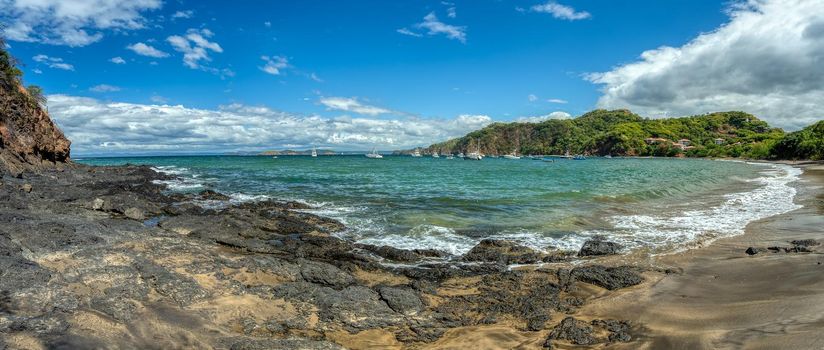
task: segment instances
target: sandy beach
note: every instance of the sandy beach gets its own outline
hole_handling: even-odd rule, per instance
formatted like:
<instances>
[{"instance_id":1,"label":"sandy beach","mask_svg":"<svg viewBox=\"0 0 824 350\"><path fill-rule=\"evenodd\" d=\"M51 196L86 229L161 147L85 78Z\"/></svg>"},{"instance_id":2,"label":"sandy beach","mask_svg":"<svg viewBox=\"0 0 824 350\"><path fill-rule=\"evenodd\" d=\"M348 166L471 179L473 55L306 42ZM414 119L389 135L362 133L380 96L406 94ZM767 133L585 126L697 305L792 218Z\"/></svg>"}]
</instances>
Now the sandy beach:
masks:
<instances>
[{"instance_id":1,"label":"sandy beach","mask_svg":"<svg viewBox=\"0 0 824 350\"><path fill-rule=\"evenodd\" d=\"M750 256L744 252L749 247L787 246L792 239L824 239L824 167L815 164L801 165L805 171L797 185L796 203L803 205L802 209L750 223L744 235L719 240L704 248L656 258L655 263L662 267L671 267L684 272L649 278L645 283L624 292L605 297L584 307L579 313L584 317L622 317L644 325L637 343L615 346L615 348L682 349L772 349L780 348L820 349L824 336L821 330L824 325L824 257L819 253L761 253Z\"/></svg>"}]
</instances>

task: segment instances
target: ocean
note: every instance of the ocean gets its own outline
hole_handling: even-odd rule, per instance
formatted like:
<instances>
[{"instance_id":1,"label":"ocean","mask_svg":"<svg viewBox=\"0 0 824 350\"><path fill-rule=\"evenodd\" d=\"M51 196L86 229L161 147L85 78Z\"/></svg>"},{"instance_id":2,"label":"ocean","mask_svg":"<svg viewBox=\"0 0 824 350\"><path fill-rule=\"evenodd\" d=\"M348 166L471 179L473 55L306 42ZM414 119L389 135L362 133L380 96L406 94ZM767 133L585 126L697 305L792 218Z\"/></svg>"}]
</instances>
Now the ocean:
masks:
<instances>
[{"instance_id":1,"label":"ocean","mask_svg":"<svg viewBox=\"0 0 824 350\"><path fill-rule=\"evenodd\" d=\"M800 170L784 165L698 159L674 159L598 158L556 161L491 159L480 161L426 157L386 156L382 159L368 159L362 155L309 157L305 156L196 156L85 158L77 162L94 165L147 164L162 172L177 175L179 179L167 182L170 191L195 192L211 189L230 195L234 203L271 198L305 202L317 208L308 212L341 220L349 229L338 234L341 238L359 242L403 248L433 248L460 255L485 238L513 240L540 250L577 250L586 239L600 235L624 245L626 250L645 249L654 254L678 251L723 237L741 234L749 222L799 208L793 201L796 191L792 184L800 176Z\"/></svg>"}]
</instances>

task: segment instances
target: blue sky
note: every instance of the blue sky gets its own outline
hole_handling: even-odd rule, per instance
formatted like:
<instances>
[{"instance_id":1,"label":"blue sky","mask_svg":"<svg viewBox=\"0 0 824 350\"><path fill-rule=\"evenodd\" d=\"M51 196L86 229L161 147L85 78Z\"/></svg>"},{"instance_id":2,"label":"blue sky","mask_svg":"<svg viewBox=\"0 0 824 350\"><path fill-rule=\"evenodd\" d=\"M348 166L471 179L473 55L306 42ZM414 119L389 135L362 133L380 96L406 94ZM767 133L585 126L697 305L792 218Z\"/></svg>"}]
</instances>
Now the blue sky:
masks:
<instances>
[{"instance_id":1,"label":"blue sky","mask_svg":"<svg viewBox=\"0 0 824 350\"><path fill-rule=\"evenodd\" d=\"M25 63L25 82L40 85L53 97L53 115L70 136L76 133L75 150L91 154L126 152L141 147L147 152L206 152L229 148L236 150L317 145L346 149L370 148L371 143L390 149L426 143L457 135L492 121L525 120L529 118L575 116L598 107L627 107L650 117L709 112L716 108L737 109L772 114L774 109L752 108L751 100L730 100L720 104L684 97L693 108L675 98L647 103L651 95L638 96L639 89L649 90L646 81L661 76L659 63L642 57L643 53L663 47L699 55L713 48L724 54L720 43L693 49L702 36L723 43L722 33L749 15L754 23L763 26L765 11L786 11L787 5L799 11L822 8L813 1L792 0L710 1L608 1L604 0L518 1L270 1L236 1L80 0L70 3L57 0L0 0L11 52ZM117 128L75 132L74 127L92 128L102 121L78 120L82 107L118 115L118 126L134 129L125 119L139 111L163 105L209 114L233 113L231 120L239 120L247 138L195 139L205 133L184 126L168 130L148 130L153 140L127 135L117 140ZM324 135L297 137L283 130L267 130L253 143L255 125L242 125L243 116L256 116L278 123L283 117L314 120L329 127ZM357 126L340 131L329 125L354 118L382 130L396 125L431 123L427 128L403 127L378 134L349 135ZM678 73L676 78L650 82L663 86L701 86L702 81L688 81L687 63L673 66L671 57L664 70ZM820 116L814 115L800 119L760 115L776 124L792 129ZM188 132L192 142L174 141L176 132ZM165 113L141 116L163 124ZM768 94L776 87L765 87L762 94ZM709 70L730 71L722 65ZM799 26L813 26L801 18Z\"/></svg>"}]
</instances>

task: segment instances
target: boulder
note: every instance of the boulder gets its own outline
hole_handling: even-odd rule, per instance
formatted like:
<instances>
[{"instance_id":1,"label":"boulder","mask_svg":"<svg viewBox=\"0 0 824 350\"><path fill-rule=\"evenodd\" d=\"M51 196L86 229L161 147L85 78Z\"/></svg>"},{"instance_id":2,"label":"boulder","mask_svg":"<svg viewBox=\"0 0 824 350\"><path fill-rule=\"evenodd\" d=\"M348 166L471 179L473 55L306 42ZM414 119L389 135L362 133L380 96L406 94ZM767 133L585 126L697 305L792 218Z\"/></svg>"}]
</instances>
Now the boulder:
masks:
<instances>
[{"instance_id":1,"label":"boulder","mask_svg":"<svg viewBox=\"0 0 824 350\"><path fill-rule=\"evenodd\" d=\"M134 220L141 221L145 220L146 215L142 209L132 207L125 210L124 215L128 218Z\"/></svg>"},{"instance_id":2,"label":"boulder","mask_svg":"<svg viewBox=\"0 0 824 350\"><path fill-rule=\"evenodd\" d=\"M641 283L643 279L639 273L637 273L635 268L629 266L609 267L598 265L578 267L571 270L570 274L571 280L575 280L599 286L610 290L614 290L636 285Z\"/></svg>"},{"instance_id":3,"label":"boulder","mask_svg":"<svg viewBox=\"0 0 824 350\"><path fill-rule=\"evenodd\" d=\"M512 241L504 240L484 239L463 256L463 261L498 262L504 264L524 264L541 262L544 255L540 252Z\"/></svg>"},{"instance_id":4,"label":"boulder","mask_svg":"<svg viewBox=\"0 0 824 350\"><path fill-rule=\"evenodd\" d=\"M599 236L592 239L586 241L581 248L578 253L578 257L591 256L596 256L611 255L618 254L623 247L623 246L617 243L607 241L602 237Z\"/></svg>"},{"instance_id":5,"label":"boulder","mask_svg":"<svg viewBox=\"0 0 824 350\"><path fill-rule=\"evenodd\" d=\"M31 184L26 183L21 186L21 190L24 192L29 193L33 190L33 188Z\"/></svg>"},{"instance_id":6,"label":"boulder","mask_svg":"<svg viewBox=\"0 0 824 350\"><path fill-rule=\"evenodd\" d=\"M551 349L551 341L556 340L563 340L578 345L590 345L596 343L596 339L592 336L593 328L585 322L576 319L572 317L567 317L561 321L561 323L552 329L544 345L544 346Z\"/></svg>"},{"instance_id":7,"label":"boulder","mask_svg":"<svg viewBox=\"0 0 824 350\"><path fill-rule=\"evenodd\" d=\"M92 201L91 206L91 208L98 211L103 209L105 205L105 201L101 198L96 198Z\"/></svg>"},{"instance_id":8,"label":"boulder","mask_svg":"<svg viewBox=\"0 0 824 350\"><path fill-rule=\"evenodd\" d=\"M419 312L423 309L423 304L419 296L411 288L393 287L382 287L379 291L381 297L388 305L392 310L405 315L413 315Z\"/></svg>"}]
</instances>

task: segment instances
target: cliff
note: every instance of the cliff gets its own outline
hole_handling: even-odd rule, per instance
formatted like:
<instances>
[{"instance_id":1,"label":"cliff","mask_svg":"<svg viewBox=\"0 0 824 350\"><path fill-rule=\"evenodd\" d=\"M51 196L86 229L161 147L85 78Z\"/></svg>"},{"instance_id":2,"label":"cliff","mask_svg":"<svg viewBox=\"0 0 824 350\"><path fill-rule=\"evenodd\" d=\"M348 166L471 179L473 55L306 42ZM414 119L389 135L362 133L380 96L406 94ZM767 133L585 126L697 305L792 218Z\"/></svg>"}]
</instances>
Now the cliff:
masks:
<instances>
[{"instance_id":1,"label":"cliff","mask_svg":"<svg viewBox=\"0 0 824 350\"><path fill-rule=\"evenodd\" d=\"M39 88L33 86L25 89L20 78L20 71L16 68L13 58L3 49L4 45L0 41L0 172L18 173L23 171L38 170L47 168L60 167L70 162L70 142L53 122L42 105L44 101Z\"/></svg>"}]
</instances>

